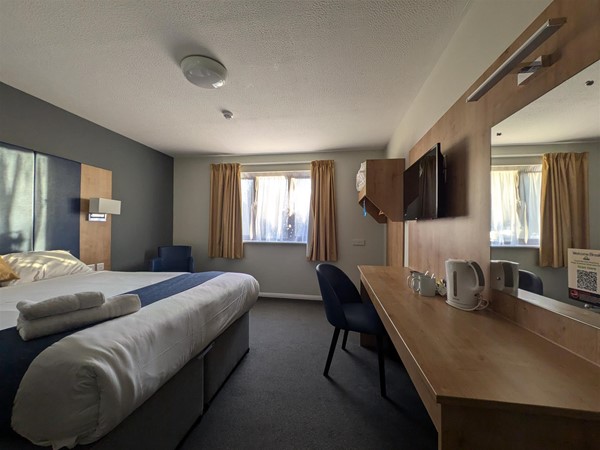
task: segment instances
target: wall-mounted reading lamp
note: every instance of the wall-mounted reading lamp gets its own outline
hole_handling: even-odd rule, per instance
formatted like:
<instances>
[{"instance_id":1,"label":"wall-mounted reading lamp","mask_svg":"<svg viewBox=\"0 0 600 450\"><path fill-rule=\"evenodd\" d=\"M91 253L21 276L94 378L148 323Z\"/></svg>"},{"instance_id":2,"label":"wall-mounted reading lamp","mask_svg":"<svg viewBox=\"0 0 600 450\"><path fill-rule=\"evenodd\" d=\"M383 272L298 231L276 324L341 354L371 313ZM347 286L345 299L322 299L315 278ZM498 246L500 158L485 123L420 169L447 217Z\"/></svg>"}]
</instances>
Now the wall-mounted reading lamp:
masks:
<instances>
[{"instance_id":1,"label":"wall-mounted reading lamp","mask_svg":"<svg viewBox=\"0 0 600 450\"><path fill-rule=\"evenodd\" d=\"M117 200L101 198L89 198L89 208L88 221L107 221L107 214L120 215L121 209L121 201Z\"/></svg>"},{"instance_id":2,"label":"wall-mounted reading lamp","mask_svg":"<svg viewBox=\"0 0 600 450\"><path fill-rule=\"evenodd\" d=\"M503 78L520 64L525 57L529 55L547 39L553 34L566 22L566 18L558 18L550 19L546 22L520 47L499 67L472 93L467 98L467 102L477 101Z\"/></svg>"}]
</instances>

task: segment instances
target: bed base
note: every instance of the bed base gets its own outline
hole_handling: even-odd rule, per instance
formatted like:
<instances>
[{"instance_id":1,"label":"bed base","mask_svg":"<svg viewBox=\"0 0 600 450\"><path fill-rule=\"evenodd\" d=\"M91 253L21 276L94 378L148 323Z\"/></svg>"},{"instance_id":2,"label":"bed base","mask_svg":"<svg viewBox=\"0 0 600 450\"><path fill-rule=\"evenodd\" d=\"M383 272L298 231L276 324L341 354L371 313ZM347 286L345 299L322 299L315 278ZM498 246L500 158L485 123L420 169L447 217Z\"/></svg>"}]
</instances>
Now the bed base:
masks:
<instances>
[{"instance_id":1,"label":"bed base","mask_svg":"<svg viewBox=\"0 0 600 450\"><path fill-rule=\"evenodd\" d=\"M246 312L165 384L157 392L110 433L95 443L76 447L81 449L102 450L126 449L131 450L164 450L175 449L184 438L202 414L206 405L210 402L249 349L249 312ZM0 448L8 450L37 450L42 449L14 433L8 437L0 437Z\"/></svg>"}]
</instances>

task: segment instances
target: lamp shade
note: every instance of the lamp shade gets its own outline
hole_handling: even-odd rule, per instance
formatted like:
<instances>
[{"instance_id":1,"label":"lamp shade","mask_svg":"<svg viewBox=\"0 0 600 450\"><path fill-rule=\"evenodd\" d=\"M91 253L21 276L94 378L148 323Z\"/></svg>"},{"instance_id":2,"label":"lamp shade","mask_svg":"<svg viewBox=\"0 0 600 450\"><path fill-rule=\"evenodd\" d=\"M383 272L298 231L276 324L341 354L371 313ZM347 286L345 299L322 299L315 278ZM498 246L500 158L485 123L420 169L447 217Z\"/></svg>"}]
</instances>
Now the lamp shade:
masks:
<instances>
[{"instance_id":1,"label":"lamp shade","mask_svg":"<svg viewBox=\"0 0 600 450\"><path fill-rule=\"evenodd\" d=\"M227 78L227 69L219 62L213 59L203 56L188 56L181 61L180 66L186 78L192 83L200 87L208 89L215 89L224 85Z\"/></svg>"},{"instance_id":2,"label":"lamp shade","mask_svg":"<svg viewBox=\"0 0 600 450\"><path fill-rule=\"evenodd\" d=\"M121 207L121 201L117 200L101 198L90 198L89 211L91 213L107 214L120 215Z\"/></svg>"}]
</instances>

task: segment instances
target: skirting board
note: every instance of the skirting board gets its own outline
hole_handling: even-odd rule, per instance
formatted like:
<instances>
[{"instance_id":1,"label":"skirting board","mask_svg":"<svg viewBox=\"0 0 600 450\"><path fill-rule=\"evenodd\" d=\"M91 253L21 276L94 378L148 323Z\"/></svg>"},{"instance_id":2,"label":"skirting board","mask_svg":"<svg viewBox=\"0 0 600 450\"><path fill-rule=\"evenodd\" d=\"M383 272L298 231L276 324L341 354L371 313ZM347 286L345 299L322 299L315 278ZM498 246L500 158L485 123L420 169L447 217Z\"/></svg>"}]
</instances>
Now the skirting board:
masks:
<instances>
[{"instance_id":1,"label":"skirting board","mask_svg":"<svg viewBox=\"0 0 600 450\"><path fill-rule=\"evenodd\" d=\"M322 297L319 295L294 294L280 293L274 293L260 292L258 297L273 298L296 299L303 300L322 301Z\"/></svg>"}]
</instances>

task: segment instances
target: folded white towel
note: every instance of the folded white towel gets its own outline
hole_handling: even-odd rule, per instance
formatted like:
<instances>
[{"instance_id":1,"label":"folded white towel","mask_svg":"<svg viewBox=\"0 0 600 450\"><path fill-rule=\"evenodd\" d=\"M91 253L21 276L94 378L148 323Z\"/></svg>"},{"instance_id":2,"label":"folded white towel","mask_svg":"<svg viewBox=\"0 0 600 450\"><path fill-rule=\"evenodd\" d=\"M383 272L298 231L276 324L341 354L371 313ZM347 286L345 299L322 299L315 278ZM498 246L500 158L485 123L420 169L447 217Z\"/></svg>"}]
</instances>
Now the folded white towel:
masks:
<instances>
[{"instance_id":1,"label":"folded white towel","mask_svg":"<svg viewBox=\"0 0 600 450\"><path fill-rule=\"evenodd\" d=\"M28 320L19 315L17 322L17 330L24 341L77 328L136 312L141 308L141 303L138 295L134 294L124 294L109 298L100 306L92 308L82 309L75 311L57 315L32 320Z\"/></svg>"},{"instance_id":2,"label":"folded white towel","mask_svg":"<svg viewBox=\"0 0 600 450\"><path fill-rule=\"evenodd\" d=\"M76 294L59 296L36 302L26 300L19 301L16 306L24 319L31 320L81 310L100 306L105 302L105 298L103 292L81 292Z\"/></svg>"}]
</instances>

